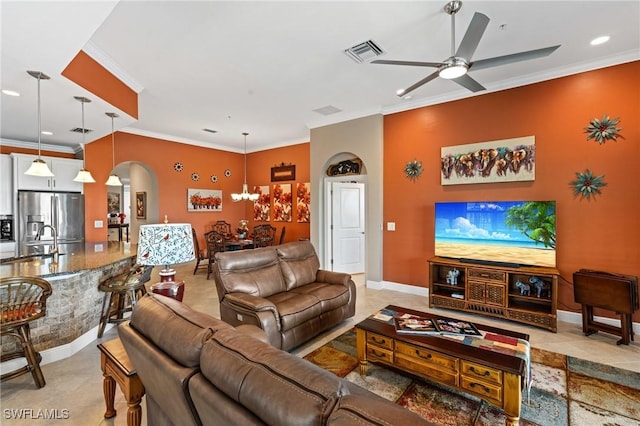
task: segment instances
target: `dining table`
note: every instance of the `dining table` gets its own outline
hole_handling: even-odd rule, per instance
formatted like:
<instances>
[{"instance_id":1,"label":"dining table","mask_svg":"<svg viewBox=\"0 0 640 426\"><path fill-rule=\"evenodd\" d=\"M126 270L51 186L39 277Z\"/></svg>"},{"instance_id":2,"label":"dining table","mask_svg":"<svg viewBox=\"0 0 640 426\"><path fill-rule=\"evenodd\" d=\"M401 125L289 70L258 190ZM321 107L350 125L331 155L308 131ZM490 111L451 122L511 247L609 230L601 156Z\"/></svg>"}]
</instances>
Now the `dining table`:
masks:
<instances>
[{"instance_id":1,"label":"dining table","mask_svg":"<svg viewBox=\"0 0 640 426\"><path fill-rule=\"evenodd\" d=\"M253 247L253 239L243 239L233 238L231 239L225 239L224 242L225 251L252 249Z\"/></svg>"}]
</instances>

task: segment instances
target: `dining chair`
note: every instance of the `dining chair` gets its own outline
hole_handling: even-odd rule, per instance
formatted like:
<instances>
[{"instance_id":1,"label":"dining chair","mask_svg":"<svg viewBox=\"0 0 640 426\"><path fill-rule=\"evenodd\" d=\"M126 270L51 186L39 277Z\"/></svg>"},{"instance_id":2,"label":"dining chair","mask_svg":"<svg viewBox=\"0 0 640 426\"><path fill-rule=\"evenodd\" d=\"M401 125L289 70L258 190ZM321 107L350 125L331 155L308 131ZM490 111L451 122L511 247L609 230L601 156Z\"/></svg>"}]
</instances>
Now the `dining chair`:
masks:
<instances>
[{"instance_id":1,"label":"dining chair","mask_svg":"<svg viewBox=\"0 0 640 426\"><path fill-rule=\"evenodd\" d=\"M233 235L231 224L223 220L218 220L217 222L213 224L212 229L212 230L217 232L222 235L224 239L230 239L234 236Z\"/></svg>"},{"instance_id":2,"label":"dining chair","mask_svg":"<svg viewBox=\"0 0 640 426\"><path fill-rule=\"evenodd\" d=\"M215 253L225 251L224 235L214 230L209 232L205 234L205 239L207 244L208 260L207 279L209 279L212 272L212 266L215 261Z\"/></svg>"},{"instance_id":3,"label":"dining chair","mask_svg":"<svg viewBox=\"0 0 640 426\"><path fill-rule=\"evenodd\" d=\"M196 231L192 226L192 231L194 246L194 251L196 260L196 264L193 273L195 275L198 269L204 267L209 265L205 263L201 264L202 261L207 261L209 257L206 249L200 249Z\"/></svg>"},{"instance_id":4,"label":"dining chair","mask_svg":"<svg viewBox=\"0 0 640 426\"><path fill-rule=\"evenodd\" d=\"M267 224L262 224L254 227L252 236L254 248L270 246L274 244L276 232L276 228L271 225Z\"/></svg>"},{"instance_id":5,"label":"dining chair","mask_svg":"<svg viewBox=\"0 0 640 426\"><path fill-rule=\"evenodd\" d=\"M13 378L31 372L32 376L37 387L41 388L45 386L46 382L40 367L41 355L34 348L30 333L30 322L46 316L46 300L52 293L52 288L49 282L41 278L33 277L7 277L0 279L0 294L1 320L0 335L3 339L3 352L1 358L1 362L24 357L27 365L8 372L3 371L0 381ZM20 342L11 350L11 344L4 340L4 336L12 336Z\"/></svg>"}]
</instances>

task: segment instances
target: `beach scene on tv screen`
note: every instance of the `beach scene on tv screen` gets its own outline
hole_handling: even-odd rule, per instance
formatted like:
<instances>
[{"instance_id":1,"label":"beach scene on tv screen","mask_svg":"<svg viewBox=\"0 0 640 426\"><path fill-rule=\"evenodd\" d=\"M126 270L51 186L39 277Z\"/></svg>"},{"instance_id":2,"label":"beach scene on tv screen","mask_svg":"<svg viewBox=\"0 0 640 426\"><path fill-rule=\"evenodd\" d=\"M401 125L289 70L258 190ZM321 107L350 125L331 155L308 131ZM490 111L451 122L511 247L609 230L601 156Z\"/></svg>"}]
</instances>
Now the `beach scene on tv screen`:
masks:
<instances>
[{"instance_id":1,"label":"beach scene on tv screen","mask_svg":"<svg viewBox=\"0 0 640 426\"><path fill-rule=\"evenodd\" d=\"M501 201L499 202L444 202L435 204L435 255L450 258L539 266L556 267L556 250L555 201Z\"/></svg>"}]
</instances>

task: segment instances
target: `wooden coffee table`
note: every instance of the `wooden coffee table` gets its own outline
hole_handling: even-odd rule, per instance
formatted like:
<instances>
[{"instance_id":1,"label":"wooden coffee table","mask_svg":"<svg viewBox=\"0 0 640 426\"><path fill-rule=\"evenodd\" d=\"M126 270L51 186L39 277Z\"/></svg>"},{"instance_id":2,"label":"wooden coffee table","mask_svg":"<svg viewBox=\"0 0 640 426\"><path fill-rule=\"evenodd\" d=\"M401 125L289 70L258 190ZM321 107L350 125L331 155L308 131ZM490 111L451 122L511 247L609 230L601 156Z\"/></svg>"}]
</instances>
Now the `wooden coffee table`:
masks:
<instances>
[{"instance_id":1,"label":"wooden coffee table","mask_svg":"<svg viewBox=\"0 0 640 426\"><path fill-rule=\"evenodd\" d=\"M357 351L361 374L366 376L367 362L382 363L441 384L449 386L479 397L493 405L502 408L505 412L507 425L519 425L522 397L527 368L526 361L519 357L483 349L438 336L409 335L396 333L394 325L370 317L356 325ZM528 341L529 335L483 325L475 324L479 330ZM433 318L442 318L439 316L392 305L385 308L392 311Z\"/></svg>"}]
</instances>

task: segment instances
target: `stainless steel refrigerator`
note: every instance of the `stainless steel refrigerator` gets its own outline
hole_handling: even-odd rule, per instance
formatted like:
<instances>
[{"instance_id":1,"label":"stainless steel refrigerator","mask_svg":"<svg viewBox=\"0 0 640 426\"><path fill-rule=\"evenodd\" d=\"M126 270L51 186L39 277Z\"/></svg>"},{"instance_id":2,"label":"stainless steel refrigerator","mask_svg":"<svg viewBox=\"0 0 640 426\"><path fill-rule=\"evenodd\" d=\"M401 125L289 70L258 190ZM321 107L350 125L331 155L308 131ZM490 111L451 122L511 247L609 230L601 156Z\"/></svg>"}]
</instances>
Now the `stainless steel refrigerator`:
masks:
<instances>
[{"instance_id":1,"label":"stainless steel refrigerator","mask_svg":"<svg viewBox=\"0 0 640 426\"><path fill-rule=\"evenodd\" d=\"M82 193L64 193L24 191L18 191L18 231L17 238L19 255L47 254L53 247L54 238L52 229L48 227L44 228L39 239L35 239L38 232L45 224L56 228L59 252L64 254L84 245L84 198Z\"/></svg>"}]
</instances>

